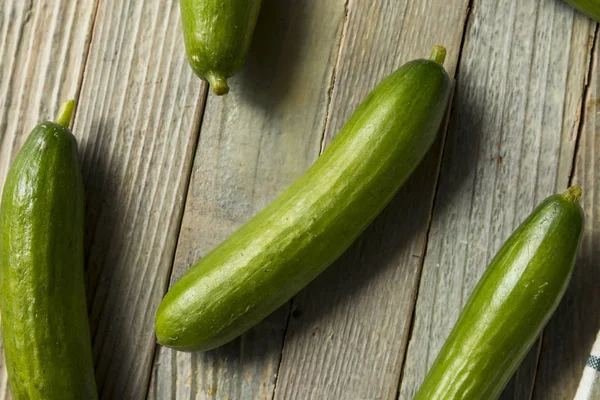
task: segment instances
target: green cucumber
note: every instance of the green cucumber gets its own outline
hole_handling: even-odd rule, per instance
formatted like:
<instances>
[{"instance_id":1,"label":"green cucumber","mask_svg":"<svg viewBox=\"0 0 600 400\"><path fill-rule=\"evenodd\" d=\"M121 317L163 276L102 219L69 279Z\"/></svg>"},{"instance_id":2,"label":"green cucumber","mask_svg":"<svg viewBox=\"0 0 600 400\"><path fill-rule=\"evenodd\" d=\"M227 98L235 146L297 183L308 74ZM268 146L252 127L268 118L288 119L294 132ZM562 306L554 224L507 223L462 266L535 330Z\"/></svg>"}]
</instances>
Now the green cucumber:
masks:
<instances>
[{"instance_id":1,"label":"green cucumber","mask_svg":"<svg viewBox=\"0 0 600 400\"><path fill-rule=\"evenodd\" d=\"M68 129L75 104L70 100L63 105L55 122L42 122L34 128L11 167L4 187L0 215L0 308L2 318L2 331L9 382L13 399L42 400L97 399L84 281L84 191L78 157L76 140Z\"/></svg>"},{"instance_id":2,"label":"green cucumber","mask_svg":"<svg viewBox=\"0 0 600 400\"><path fill-rule=\"evenodd\" d=\"M227 79L236 73L245 63L260 9L261 0L180 0L183 32L188 59L193 70L199 77L209 82L215 94L222 95L228 93L229 89Z\"/></svg>"},{"instance_id":3,"label":"green cucumber","mask_svg":"<svg viewBox=\"0 0 600 400\"><path fill-rule=\"evenodd\" d=\"M162 345L184 351L208 350L229 342L260 321L292 297L339 257L388 203L422 160L435 139L448 103L450 88L449 78L442 65L446 49L436 46L430 60L415 60L404 65L378 85L357 109L327 149L308 171L279 197L191 268L168 292L158 309L155 324L157 338Z\"/></svg>"},{"instance_id":4,"label":"green cucumber","mask_svg":"<svg viewBox=\"0 0 600 400\"><path fill-rule=\"evenodd\" d=\"M460 316L414 399L418 400L465 399L497 399L556 309L566 289L571 276L583 228L584 214L578 203L582 189L576 186L568 189L564 194L552 196L543 201L510 237L496 255L471 295Z\"/></svg>"},{"instance_id":5,"label":"green cucumber","mask_svg":"<svg viewBox=\"0 0 600 400\"><path fill-rule=\"evenodd\" d=\"M570 4L583 13L593 19L597 22L600 22L600 0L564 0Z\"/></svg>"}]
</instances>

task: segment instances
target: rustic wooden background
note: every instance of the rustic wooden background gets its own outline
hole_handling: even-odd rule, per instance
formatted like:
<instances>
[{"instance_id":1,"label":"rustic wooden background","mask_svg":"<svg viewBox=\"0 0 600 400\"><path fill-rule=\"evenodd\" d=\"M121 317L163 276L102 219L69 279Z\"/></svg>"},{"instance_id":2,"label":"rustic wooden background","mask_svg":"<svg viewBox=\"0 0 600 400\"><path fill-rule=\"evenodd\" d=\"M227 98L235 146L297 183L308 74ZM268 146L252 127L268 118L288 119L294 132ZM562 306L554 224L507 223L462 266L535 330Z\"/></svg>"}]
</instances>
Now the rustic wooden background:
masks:
<instances>
[{"instance_id":1,"label":"rustic wooden background","mask_svg":"<svg viewBox=\"0 0 600 400\"><path fill-rule=\"evenodd\" d=\"M4 0L0 5L0 182L29 131L38 120L52 118L62 100L76 97L78 104L73 130L79 141L87 193L87 243L88 295L97 379L102 399L411 399L451 328L463 304L491 257L513 230L541 199L576 182L584 186L583 205L587 215L586 234L570 289L559 310L503 395L503 399L571 400L600 321L599 271L600 247L600 139L600 48L597 25L559 0L264 0L249 60L244 70L231 80L231 93L222 99L213 96L189 68L185 59L177 0ZM369 90L386 75L409 59L427 56L437 42L448 47L446 67L457 82L448 127L409 183L360 239L338 262L287 304L241 338L217 350L201 354L183 354L156 347L153 331L153 315L164 292L187 268L267 204L311 165ZM0 393L9 398L4 365L0 363Z\"/></svg>"}]
</instances>

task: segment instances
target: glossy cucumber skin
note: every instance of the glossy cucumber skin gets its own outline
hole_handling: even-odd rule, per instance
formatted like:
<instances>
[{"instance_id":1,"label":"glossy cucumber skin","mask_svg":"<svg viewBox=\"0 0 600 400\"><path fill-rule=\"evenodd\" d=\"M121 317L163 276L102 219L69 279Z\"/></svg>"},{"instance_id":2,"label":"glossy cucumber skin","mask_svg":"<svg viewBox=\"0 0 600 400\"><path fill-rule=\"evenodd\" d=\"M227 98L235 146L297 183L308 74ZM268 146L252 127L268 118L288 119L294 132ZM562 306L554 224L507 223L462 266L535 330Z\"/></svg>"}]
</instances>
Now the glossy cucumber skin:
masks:
<instances>
[{"instance_id":1,"label":"glossy cucumber skin","mask_svg":"<svg viewBox=\"0 0 600 400\"><path fill-rule=\"evenodd\" d=\"M189 62L195 73L201 78L209 82L216 94L225 94L228 90L226 79L235 74L245 63L260 9L261 0L180 0L180 6L185 44Z\"/></svg>"},{"instance_id":2,"label":"glossy cucumber skin","mask_svg":"<svg viewBox=\"0 0 600 400\"><path fill-rule=\"evenodd\" d=\"M84 281L84 192L75 139L68 129L52 122L43 122L33 130L11 167L4 187L0 217L0 305L2 319L2 334L12 399L44 400L97 399Z\"/></svg>"},{"instance_id":3,"label":"glossy cucumber skin","mask_svg":"<svg viewBox=\"0 0 600 400\"><path fill-rule=\"evenodd\" d=\"M492 261L470 297L454 327L414 399L425 400L497 399L556 309L566 289L571 276L583 228L583 211L576 201L567 200L563 195L554 195L543 201L510 237Z\"/></svg>"},{"instance_id":4,"label":"glossy cucumber skin","mask_svg":"<svg viewBox=\"0 0 600 400\"><path fill-rule=\"evenodd\" d=\"M600 22L600 0L564 0L576 8L580 11L596 21L596 22Z\"/></svg>"},{"instance_id":5,"label":"glossy cucumber skin","mask_svg":"<svg viewBox=\"0 0 600 400\"><path fill-rule=\"evenodd\" d=\"M155 323L157 338L161 344L181 351L208 350L226 343L240 335L287 301L340 256L389 202L418 165L432 144L440 127L447 104L450 90L449 79L442 65L428 60L416 60L406 64L387 78L374 89L357 109L330 145L307 172L286 190L283 194L197 263L174 285L160 304Z\"/></svg>"}]
</instances>

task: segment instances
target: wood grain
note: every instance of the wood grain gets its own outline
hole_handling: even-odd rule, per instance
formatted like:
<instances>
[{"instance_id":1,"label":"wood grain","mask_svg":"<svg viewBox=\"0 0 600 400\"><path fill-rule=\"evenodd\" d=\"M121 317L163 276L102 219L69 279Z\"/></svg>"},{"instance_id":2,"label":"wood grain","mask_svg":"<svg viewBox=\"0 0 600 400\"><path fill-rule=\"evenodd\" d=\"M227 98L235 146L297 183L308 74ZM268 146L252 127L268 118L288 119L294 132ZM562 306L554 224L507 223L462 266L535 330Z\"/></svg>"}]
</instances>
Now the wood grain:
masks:
<instances>
[{"instance_id":1,"label":"wood grain","mask_svg":"<svg viewBox=\"0 0 600 400\"><path fill-rule=\"evenodd\" d=\"M309 167L318 155L323 134L331 84L345 15L344 0L327 1L307 0L288 2L265 0L263 4L248 61L242 72L230 80L231 92L221 99L210 95L207 103L178 245L171 282L175 281L194 263L270 202ZM271 399L280 356L289 307L284 306L239 339L214 351L202 353L186 354L160 348L155 361L150 397L158 400L175 399Z\"/></svg>"},{"instance_id":2,"label":"wood grain","mask_svg":"<svg viewBox=\"0 0 600 400\"><path fill-rule=\"evenodd\" d=\"M166 289L180 224L198 132L205 91L199 80L191 71L186 61L179 21L178 3L155 0L102 0L100 4L86 68L74 130L79 137L87 200L86 240L90 314L97 381L101 399L140 399L146 396L155 344L153 325L154 313Z\"/></svg>"},{"instance_id":3,"label":"wood grain","mask_svg":"<svg viewBox=\"0 0 600 400\"><path fill-rule=\"evenodd\" d=\"M61 102L67 99L78 97L96 9L96 0L84 0L75 2L63 0L24 0L20 1L5 1L0 4L0 194L9 167L28 134L40 120L53 120ZM0 398L4 399L9 398L3 352L0 344Z\"/></svg>"},{"instance_id":4,"label":"wood grain","mask_svg":"<svg viewBox=\"0 0 600 400\"><path fill-rule=\"evenodd\" d=\"M334 265L293 300L293 309L287 333L275 395L275 399L388 399L395 398L412 313L439 164L442 136L418 170L388 207L353 246ZM389 73L410 59L427 57L433 45L439 43L447 47L448 55L445 65L452 77L457 62L467 5L464 1L425 1L419 2L393 1L350 1L348 5L348 22L341 49L326 134L326 144L330 142L354 109L372 88Z\"/></svg>"},{"instance_id":5,"label":"wood grain","mask_svg":"<svg viewBox=\"0 0 600 400\"><path fill-rule=\"evenodd\" d=\"M597 333L600 329L600 298L597 293L600 282L600 272L597 267L600 256L600 181L598 171L600 164L600 41L596 35L596 41L593 60L591 65L589 86L583 104L582 123L573 182L582 186L584 191L581 203L586 216L585 228L579 255L569 289L544 334L534 390L534 399L572 399L576 393L583 369Z\"/></svg>"},{"instance_id":6,"label":"wood grain","mask_svg":"<svg viewBox=\"0 0 600 400\"><path fill-rule=\"evenodd\" d=\"M79 140L87 194L86 260L88 267L88 293L98 385L102 399L143 399L149 386L151 399L229 399L390 398L411 399L490 257L537 202L569 183L577 133L581 129L573 182L584 185L583 205L587 215L586 233L572 286L544 337L537 374L537 353L532 352L503 396L507 399L529 399L536 375L535 400L570 398L575 390L592 338L598 329L595 262L597 255L598 152L600 73L598 39L590 73L587 66L595 25L558 0L523 0L516 2L473 0L463 50L460 45L469 4L467 0L390 1L329 0L265 1L247 67L231 81L232 92L225 98L210 96L205 108L206 87L193 74L185 59L177 1L9 0L0 4L0 183L27 134L40 119L51 119L64 98L79 98L74 131ZM448 47L447 70L454 75L462 51L452 118L443 159L438 193L434 195L443 143L442 135L415 175L383 214L339 261L292 301L238 340L216 351L190 355L154 347L153 314L168 284L263 207L308 168L372 87L407 59L426 56L436 42ZM0 353L0 399L9 398L3 360ZM591 79L584 98L585 75Z\"/></svg>"},{"instance_id":7,"label":"wood grain","mask_svg":"<svg viewBox=\"0 0 600 400\"><path fill-rule=\"evenodd\" d=\"M459 69L454 112L446 145L413 326L399 398L411 400L456 320L461 309L491 258L514 229L542 199L567 186L574 149L589 52L588 41L593 31L591 22L561 2L543 1L498 2L489 0L474 0ZM530 399L537 357L535 349L528 357L502 396L507 399Z\"/></svg>"}]
</instances>

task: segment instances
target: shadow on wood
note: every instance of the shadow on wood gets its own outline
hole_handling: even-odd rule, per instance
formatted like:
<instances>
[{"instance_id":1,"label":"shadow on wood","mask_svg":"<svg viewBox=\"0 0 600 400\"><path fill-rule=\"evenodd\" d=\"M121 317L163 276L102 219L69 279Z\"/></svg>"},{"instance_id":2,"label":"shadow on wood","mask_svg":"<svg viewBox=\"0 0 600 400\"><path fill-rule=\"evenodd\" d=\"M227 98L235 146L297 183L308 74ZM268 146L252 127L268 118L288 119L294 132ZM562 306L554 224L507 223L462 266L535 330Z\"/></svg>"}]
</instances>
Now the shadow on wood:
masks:
<instances>
[{"instance_id":1,"label":"shadow on wood","mask_svg":"<svg viewBox=\"0 0 600 400\"><path fill-rule=\"evenodd\" d=\"M282 2L278 0L265 0L262 4L260 13L249 52L247 61L239 76L240 94L246 101L261 109L277 108L278 104L285 99L289 89L295 81L294 77L305 42L307 27L304 23L310 19L300 14L310 14L312 5L310 2Z\"/></svg>"},{"instance_id":2,"label":"shadow on wood","mask_svg":"<svg viewBox=\"0 0 600 400\"><path fill-rule=\"evenodd\" d=\"M114 269L117 265L116 259L120 253L123 244L127 242L121 235L121 227L126 216L126 210L119 203L119 195L123 188L116 187L113 175L117 173L107 156L112 154L109 141L111 136L108 130L115 126L113 120L103 121L95 121L92 125L89 137L107 138L96 140L91 148L79 142L79 151L85 188L86 207L85 222L85 247L86 291L97 383L101 398L104 391L104 374L98 364L102 354L121 354L133 351L127 347L125 342L115 343L116 348L109 349L105 348L107 343L102 337L106 335L106 330L121 326L121 321L115 319L109 328L100 326L102 314L115 308L124 309L128 307L128 301L124 291L116 291L116 297L108 298L110 282L114 282L114 277L124 273ZM105 303L111 303L114 307L105 307Z\"/></svg>"}]
</instances>

